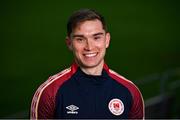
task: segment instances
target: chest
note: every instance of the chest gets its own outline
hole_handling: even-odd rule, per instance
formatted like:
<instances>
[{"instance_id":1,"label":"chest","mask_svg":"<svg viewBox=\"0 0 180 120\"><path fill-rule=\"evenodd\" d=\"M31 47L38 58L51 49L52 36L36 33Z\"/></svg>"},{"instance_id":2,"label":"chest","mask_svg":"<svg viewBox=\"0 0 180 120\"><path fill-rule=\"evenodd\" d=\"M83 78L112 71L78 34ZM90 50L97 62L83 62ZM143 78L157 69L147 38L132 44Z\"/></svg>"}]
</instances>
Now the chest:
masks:
<instances>
[{"instance_id":1,"label":"chest","mask_svg":"<svg viewBox=\"0 0 180 120\"><path fill-rule=\"evenodd\" d=\"M86 85L78 84L74 82L70 85L63 86L63 88L59 90L58 94L57 92L56 109L55 116L58 118L127 118L131 107L132 102L132 98L130 93L129 92L125 87L113 82L109 81L103 84L96 84Z\"/></svg>"}]
</instances>

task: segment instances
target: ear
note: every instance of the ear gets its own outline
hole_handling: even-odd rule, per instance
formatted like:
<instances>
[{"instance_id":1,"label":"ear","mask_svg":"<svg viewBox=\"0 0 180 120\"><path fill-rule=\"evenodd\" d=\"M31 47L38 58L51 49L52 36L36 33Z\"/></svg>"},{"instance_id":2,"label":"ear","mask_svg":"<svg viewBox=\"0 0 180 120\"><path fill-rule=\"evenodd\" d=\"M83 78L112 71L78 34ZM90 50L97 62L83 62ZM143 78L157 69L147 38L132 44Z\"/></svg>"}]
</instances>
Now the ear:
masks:
<instances>
[{"instance_id":1,"label":"ear","mask_svg":"<svg viewBox=\"0 0 180 120\"><path fill-rule=\"evenodd\" d=\"M71 49L72 51L72 40L70 39L71 38L67 36L66 39L66 44L70 51Z\"/></svg>"},{"instance_id":2,"label":"ear","mask_svg":"<svg viewBox=\"0 0 180 120\"><path fill-rule=\"evenodd\" d=\"M107 32L106 35L106 48L108 48L110 43L110 38L111 40L110 36L111 37L109 32Z\"/></svg>"}]
</instances>

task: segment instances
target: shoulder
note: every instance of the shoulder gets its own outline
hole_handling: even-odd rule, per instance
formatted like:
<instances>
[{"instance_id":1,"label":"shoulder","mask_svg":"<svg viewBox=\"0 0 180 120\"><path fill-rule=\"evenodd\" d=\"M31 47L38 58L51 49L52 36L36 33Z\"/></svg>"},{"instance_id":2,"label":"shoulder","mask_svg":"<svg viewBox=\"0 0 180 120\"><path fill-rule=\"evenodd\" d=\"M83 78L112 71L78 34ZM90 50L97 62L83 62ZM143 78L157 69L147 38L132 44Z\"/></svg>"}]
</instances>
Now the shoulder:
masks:
<instances>
[{"instance_id":1,"label":"shoulder","mask_svg":"<svg viewBox=\"0 0 180 120\"><path fill-rule=\"evenodd\" d=\"M46 90L46 91L55 89L65 82L67 79L68 81L68 79L71 75L70 76L71 69L69 68L66 69L54 75L49 77L45 82L40 85L37 91L41 92L45 90Z\"/></svg>"},{"instance_id":2,"label":"shoulder","mask_svg":"<svg viewBox=\"0 0 180 120\"><path fill-rule=\"evenodd\" d=\"M49 91L50 87L52 89L54 89L60 85L65 81L67 80L70 75L70 73L71 69L69 68L68 68L64 70L52 76L51 76L44 82L39 86L35 93L35 98L37 96L41 96L42 92L45 91Z\"/></svg>"},{"instance_id":3,"label":"shoulder","mask_svg":"<svg viewBox=\"0 0 180 120\"><path fill-rule=\"evenodd\" d=\"M55 102L56 94L58 90L62 85L65 81L69 80L74 73L75 73L77 69L77 65L73 64L71 67L64 70L48 78L48 80L47 80L39 86L34 95L31 104L31 114L30 114L32 119L35 118L53 118L54 113L53 112L55 108Z\"/></svg>"},{"instance_id":4,"label":"shoulder","mask_svg":"<svg viewBox=\"0 0 180 120\"><path fill-rule=\"evenodd\" d=\"M44 116L43 114L45 113L46 113L48 107L48 110L52 110L53 112L55 101L55 97L58 89L71 75L71 69L69 68L66 69L48 78L48 80L47 80L39 86L34 95L32 100L31 107L31 117L33 118L37 118L38 116L43 118ZM42 114L40 113L44 113Z\"/></svg>"},{"instance_id":5,"label":"shoulder","mask_svg":"<svg viewBox=\"0 0 180 120\"><path fill-rule=\"evenodd\" d=\"M131 81L119 74L113 70L109 69L109 76L113 79L115 80L120 84L127 88L130 92L133 97L134 97L138 94L141 95L141 93L138 87Z\"/></svg>"},{"instance_id":6,"label":"shoulder","mask_svg":"<svg viewBox=\"0 0 180 120\"><path fill-rule=\"evenodd\" d=\"M54 75L49 77L44 83L42 83L36 91L34 97L40 97L42 93L47 93L47 94L52 96L53 95L56 93L58 88L73 75L77 70L77 66L76 64L72 64L70 67L65 69L58 73Z\"/></svg>"},{"instance_id":7,"label":"shoulder","mask_svg":"<svg viewBox=\"0 0 180 120\"><path fill-rule=\"evenodd\" d=\"M136 85L131 81L127 79L113 70L109 68L107 64L104 64L103 68L104 68L110 77L118 83L122 85L129 90L133 98L136 94L137 94L141 95L140 91Z\"/></svg>"}]
</instances>

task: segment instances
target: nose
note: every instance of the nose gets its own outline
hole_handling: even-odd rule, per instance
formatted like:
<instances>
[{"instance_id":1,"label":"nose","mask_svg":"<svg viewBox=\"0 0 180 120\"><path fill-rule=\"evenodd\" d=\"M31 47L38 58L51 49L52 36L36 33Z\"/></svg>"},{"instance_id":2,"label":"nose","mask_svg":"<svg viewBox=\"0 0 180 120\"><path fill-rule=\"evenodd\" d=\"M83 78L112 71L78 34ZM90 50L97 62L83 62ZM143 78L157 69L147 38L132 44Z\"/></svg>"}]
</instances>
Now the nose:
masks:
<instances>
[{"instance_id":1,"label":"nose","mask_svg":"<svg viewBox=\"0 0 180 120\"><path fill-rule=\"evenodd\" d=\"M86 41L85 50L89 51L92 50L93 46L92 40L88 39Z\"/></svg>"}]
</instances>

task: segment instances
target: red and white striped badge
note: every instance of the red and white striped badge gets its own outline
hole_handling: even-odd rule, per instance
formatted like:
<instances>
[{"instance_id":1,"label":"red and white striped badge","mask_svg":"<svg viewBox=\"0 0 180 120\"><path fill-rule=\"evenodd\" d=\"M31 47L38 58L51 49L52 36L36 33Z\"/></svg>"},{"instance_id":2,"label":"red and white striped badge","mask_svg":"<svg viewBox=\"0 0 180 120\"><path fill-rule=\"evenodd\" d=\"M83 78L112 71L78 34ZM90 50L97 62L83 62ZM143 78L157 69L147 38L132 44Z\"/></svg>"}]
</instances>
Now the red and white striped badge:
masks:
<instances>
[{"instance_id":1,"label":"red and white striped badge","mask_svg":"<svg viewBox=\"0 0 180 120\"><path fill-rule=\"evenodd\" d=\"M112 99L109 103L108 107L111 113L117 116L122 114L124 111L124 106L123 102L119 99L115 98L116 99Z\"/></svg>"}]
</instances>

